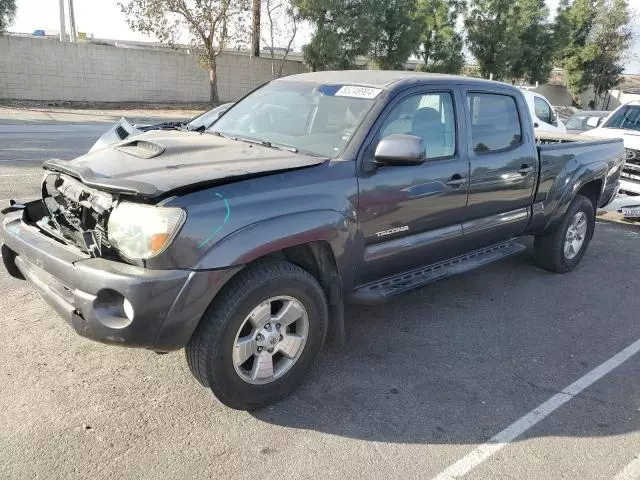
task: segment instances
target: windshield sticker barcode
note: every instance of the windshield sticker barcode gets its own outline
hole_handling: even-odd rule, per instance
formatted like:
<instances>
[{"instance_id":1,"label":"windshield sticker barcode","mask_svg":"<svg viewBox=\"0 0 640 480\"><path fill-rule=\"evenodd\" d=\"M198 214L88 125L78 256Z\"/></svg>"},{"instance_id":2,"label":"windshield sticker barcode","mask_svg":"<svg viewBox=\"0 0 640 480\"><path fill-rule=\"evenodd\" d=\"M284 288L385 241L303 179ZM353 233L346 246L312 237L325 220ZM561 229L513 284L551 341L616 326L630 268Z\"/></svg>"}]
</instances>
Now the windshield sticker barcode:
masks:
<instances>
[{"instance_id":1,"label":"windshield sticker barcode","mask_svg":"<svg viewBox=\"0 0 640 480\"><path fill-rule=\"evenodd\" d=\"M342 86L335 94L335 96L349 97L358 98L369 99L373 99L377 97L383 89L359 86Z\"/></svg>"}]
</instances>

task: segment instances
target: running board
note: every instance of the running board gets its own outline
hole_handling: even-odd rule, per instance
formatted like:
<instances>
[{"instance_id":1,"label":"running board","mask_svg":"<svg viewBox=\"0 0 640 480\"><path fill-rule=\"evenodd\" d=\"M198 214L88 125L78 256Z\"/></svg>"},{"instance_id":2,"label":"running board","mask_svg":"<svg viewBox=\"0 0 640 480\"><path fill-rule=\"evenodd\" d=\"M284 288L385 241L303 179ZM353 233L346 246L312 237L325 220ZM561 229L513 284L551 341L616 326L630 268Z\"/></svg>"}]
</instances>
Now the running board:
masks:
<instances>
[{"instance_id":1,"label":"running board","mask_svg":"<svg viewBox=\"0 0 640 480\"><path fill-rule=\"evenodd\" d=\"M352 296L352 302L359 304L379 304L394 296L423 286L444 278L472 270L520 252L526 250L526 246L511 240L481 249L444 261L397 275L375 282L363 285L355 290Z\"/></svg>"}]
</instances>

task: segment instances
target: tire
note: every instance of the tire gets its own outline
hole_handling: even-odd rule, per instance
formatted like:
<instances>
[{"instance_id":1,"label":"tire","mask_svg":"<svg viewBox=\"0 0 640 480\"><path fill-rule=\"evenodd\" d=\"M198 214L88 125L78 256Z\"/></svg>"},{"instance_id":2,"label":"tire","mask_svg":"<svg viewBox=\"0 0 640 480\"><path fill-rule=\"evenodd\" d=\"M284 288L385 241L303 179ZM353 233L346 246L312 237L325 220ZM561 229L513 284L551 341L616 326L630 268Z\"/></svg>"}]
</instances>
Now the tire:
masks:
<instances>
[{"instance_id":1,"label":"tire","mask_svg":"<svg viewBox=\"0 0 640 480\"><path fill-rule=\"evenodd\" d=\"M593 236L595 221L595 212L593 204L587 197L578 194L570 205L561 221L549 232L535 237L534 248L534 258L538 266L549 271L560 273L565 273L574 269L580 262ZM574 248L569 252L565 252L565 241L573 236L570 232L570 227L574 226L573 232L577 231L573 222L583 217L587 225L579 248Z\"/></svg>"},{"instance_id":2,"label":"tire","mask_svg":"<svg viewBox=\"0 0 640 480\"><path fill-rule=\"evenodd\" d=\"M216 397L224 404L234 409L251 410L268 405L290 394L301 382L320 352L326 336L328 324L328 314L327 301L323 289L311 274L294 264L278 260L266 260L250 265L234 277L208 308L185 350L186 356L191 372L201 384L210 388ZM272 378L249 378L262 371L257 364L254 369L245 370L246 364L250 367L265 358L267 347L262 347L262 353L257 353L258 337L263 343L269 341L277 342L276 325L270 325L279 315L278 305L287 306L291 302L294 306L293 312L302 312L300 318L288 327L278 326L279 343L268 351L277 352L272 354ZM241 366L236 366L236 342L251 337L254 354ZM305 339L303 343L298 343L296 358L292 359L279 351L290 335ZM254 327L254 319L258 316L267 320L262 328ZM264 315L253 315L260 310ZM294 325L296 330L291 332Z\"/></svg>"}]
</instances>

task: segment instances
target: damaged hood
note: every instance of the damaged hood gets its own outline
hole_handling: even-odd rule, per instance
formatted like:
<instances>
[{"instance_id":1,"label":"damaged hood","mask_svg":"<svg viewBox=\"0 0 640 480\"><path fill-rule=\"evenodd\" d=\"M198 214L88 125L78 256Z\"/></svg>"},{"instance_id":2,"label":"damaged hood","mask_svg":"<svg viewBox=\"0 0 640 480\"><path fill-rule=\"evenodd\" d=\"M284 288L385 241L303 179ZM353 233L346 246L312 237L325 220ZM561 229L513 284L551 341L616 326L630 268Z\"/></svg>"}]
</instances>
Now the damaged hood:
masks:
<instances>
[{"instance_id":1,"label":"damaged hood","mask_svg":"<svg viewBox=\"0 0 640 480\"><path fill-rule=\"evenodd\" d=\"M180 131L151 131L109 147L94 151L73 160L50 160L44 163L43 168L69 174L81 180L85 185L107 191L150 197L158 196L172 190L232 179L312 166L323 163L328 159L232 140L214 135Z\"/></svg>"}]
</instances>

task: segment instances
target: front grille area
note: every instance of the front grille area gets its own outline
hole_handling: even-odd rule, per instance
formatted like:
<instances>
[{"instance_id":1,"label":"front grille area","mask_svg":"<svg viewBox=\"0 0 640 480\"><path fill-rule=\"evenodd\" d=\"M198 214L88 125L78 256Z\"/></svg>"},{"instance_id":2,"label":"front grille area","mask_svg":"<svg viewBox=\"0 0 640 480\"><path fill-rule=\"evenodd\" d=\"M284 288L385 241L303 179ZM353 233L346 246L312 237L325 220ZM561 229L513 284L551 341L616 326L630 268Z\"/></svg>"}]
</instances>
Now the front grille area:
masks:
<instances>
[{"instance_id":1,"label":"front grille area","mask_svg":"<svg viewBox=\"0 0 640 480\"><path fill-rule=\"evenodd\" d=\"M621 188L621 192L632 195L637 195L640 188L640 150L625 148L625 154L626 161L620 176L620 179L633 184L637 184L638 188L632 187L627 187L632 190L627 190L626 187Z\"/></svg>"},{"instance_id":2,"label":"front grille area","mask_svg":"<svg viewBox=\"0 0 640 480\"><path fill-rule=\"evenodd\" d=\"M626 157L626 161L621 176L626 179L640 182L640 151L631 149L625 149Z\"/></svg>"},{"instance_id":3,"label":"front grille area","mask_svg":"<svg viewBox=\"0 0 640 480\"><path fill-rule=\"evenodd\" d=\"M109 213L114 202L110 195L87 187L80 182L66 175L52 173L45 178L42 185L43 201L48 214L37 220L37 224L42 230L68 244L72 245L93 256L103 256L103 249L110 250L105 232Z\"/></svg>"}]
</instances>

